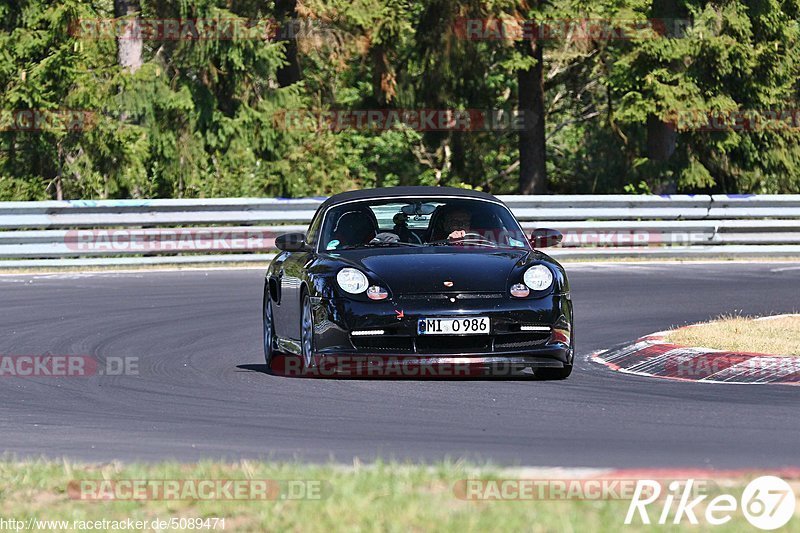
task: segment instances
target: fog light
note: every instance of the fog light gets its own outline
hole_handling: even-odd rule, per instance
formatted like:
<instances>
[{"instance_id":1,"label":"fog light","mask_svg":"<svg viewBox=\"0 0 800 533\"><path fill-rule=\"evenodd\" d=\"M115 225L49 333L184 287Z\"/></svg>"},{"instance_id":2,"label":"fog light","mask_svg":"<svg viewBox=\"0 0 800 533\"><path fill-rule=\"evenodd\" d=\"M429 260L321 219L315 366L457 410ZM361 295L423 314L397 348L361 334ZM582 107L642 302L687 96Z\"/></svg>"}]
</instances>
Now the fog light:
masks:
<instances>
[{"instance_id":1,"label":"fog light","mask_svg":"<svg viewBox=\"0 0 800 533\"><path fill-rule=\"evenodd\" d=\"M549 332L551 328L549 326L527 325L521 325L520 330L523 331L534 331Z\"/></svg>"},{"instance_id":2,"label":"fog light","mask_svg":"<svg viewBox=\"0 0 800 533\"><path fill-rule=\"evenodd\" d=\"M367 289L367 296L372 300L382 300L388 298L388 291L380 286L372 286Z\"/></svg>"},{"instance_id":3,"label":"fog light","mask_svg":"<svg viewBox=\"0 0 800 533\"><path fill-rule=\"evenodd\" d=\"M514 284L510 289L510 294L515 297L521 298L526 297L530 294L530 289L526 285L522 284Z\"/></svg>"}]
</instances>

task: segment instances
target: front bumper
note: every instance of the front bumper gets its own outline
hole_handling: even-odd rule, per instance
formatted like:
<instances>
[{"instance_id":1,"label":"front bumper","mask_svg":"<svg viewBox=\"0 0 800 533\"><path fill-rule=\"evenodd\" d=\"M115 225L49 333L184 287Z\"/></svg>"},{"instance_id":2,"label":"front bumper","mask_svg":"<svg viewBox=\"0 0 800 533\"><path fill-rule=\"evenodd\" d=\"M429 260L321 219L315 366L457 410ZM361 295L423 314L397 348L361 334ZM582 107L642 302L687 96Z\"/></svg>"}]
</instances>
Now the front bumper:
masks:
<instances>
[{"instance_id":1,"label":"front bumper","mask_svg":"<svg viewBox=\"0 0 800 533\"><path fill-rule=\"evenodd\" d=\"M294 355L284 355L276 356L271 365L271 369L275 374L288 377L323 377L384 378L430 378L434 379L473 378L508 378L536 376L536 370L544 368L564 368L564 363L549 357L519 356L481 356L477 357L427 356L364 355L339 353L337 354L315 355L310 365L305 364L301 357Z\"/></svg>"},{"instance_id":2,"label":"front bumper","mask_svg":"<svg viewBox=\"0 0 800 533\"><path fill-rule=\"evenodd\" d=\"M466 362L475 365L517 364L532 367L561 367L572 362L572 306L568 294L556 294L534 299L517 299L495 293L477 294L414 295L400 299L381 301L358 301L345 298L312 298L314 321L314 358L366 356L394 357L407 362L415 361L422 365L438 362L444 364ZM490 334L449 336L418 335L417 326L420 319L436 317L454 317L463 318L485 316L490 318L491 330ZM380 335L352 335L353 331L383 331ZM535 330L525 331L526 326Z\"/></svg>"}]
</instances>

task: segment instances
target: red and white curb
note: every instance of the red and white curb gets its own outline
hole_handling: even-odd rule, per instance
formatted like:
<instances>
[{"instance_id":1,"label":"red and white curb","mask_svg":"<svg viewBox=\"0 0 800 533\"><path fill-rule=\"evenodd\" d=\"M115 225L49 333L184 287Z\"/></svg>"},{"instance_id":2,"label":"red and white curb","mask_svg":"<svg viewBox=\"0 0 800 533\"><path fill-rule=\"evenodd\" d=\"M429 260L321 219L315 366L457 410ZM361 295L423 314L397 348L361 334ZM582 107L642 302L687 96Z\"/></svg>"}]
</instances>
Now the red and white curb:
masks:
<instances>
[{"instance_id":1,"label":"red and white curb","mask_svg":"<svg viewBox=\"0 0 800 533\"><path fill-rule=\"evenodd\" d=\"M642 337L630 344L621 347L596 352L590 355L590 359L613 370L628 374L675 380L711 383L747 384L777 384L800 385L800 357L780 356L755 353L732 352L707 348L687 347L669 343L664 340L669 332L663 331ZM767 319L778 318L774 316L762 318Z\"/></svg>"}]
</instances>

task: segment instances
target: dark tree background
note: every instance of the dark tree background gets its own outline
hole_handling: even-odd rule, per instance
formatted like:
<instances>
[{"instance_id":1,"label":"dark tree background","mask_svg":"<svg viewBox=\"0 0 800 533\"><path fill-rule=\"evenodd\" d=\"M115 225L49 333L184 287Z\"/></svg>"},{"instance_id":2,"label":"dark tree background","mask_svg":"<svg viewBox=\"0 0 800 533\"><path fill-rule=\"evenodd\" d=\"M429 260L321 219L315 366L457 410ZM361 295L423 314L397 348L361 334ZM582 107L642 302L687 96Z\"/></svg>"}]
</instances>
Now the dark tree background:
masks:
<instances>
[{"instance_id":1,"label":"dark tree background","mask_svg":"<svg viewBox=\"0 0 800 533\"><path fill-rule=\"evenodd\" d=\"M564 0L274 0L270 1L84 0L5 0L0 9L0 200L107 198L324 195L347 189L396 184L433 184L480 188L495 193L788 193L800 191L800 0L722 1L647 0L604 2ZM482 118L467 128L422 129L400 123L388 128L332 127L319 117L359 110L461 110ZM154 21L236 21L240 32L222 39L187 32L174 39L145 32ZM119 20L130 33L97 30L112 19ZM70 112L86 113L78 125L70 124ZM39 116L35 128L23 118ZM485 117L502 118L487 127Z\"/></svg>"}]
</instances>

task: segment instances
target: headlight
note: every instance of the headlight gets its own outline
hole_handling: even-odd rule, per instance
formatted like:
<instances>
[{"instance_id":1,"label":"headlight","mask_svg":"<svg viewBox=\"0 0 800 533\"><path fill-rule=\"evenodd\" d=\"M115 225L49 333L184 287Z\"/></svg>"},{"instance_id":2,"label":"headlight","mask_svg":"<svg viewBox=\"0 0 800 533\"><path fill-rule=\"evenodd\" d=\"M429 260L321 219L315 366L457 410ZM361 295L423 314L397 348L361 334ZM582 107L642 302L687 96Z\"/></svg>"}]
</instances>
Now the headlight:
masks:
<instances>
[{"instance_id":1,"label":"headlight","mask_svg":"<svg viewBox=\"0 0 800 533\"><path fill-rule=\"evenodd\" d=\"M553 279L553 275L549 268L543 265L534 265L526 271L523 278L525 283L531 290L538 291L546 290L552 285Z\"/></svg>"},{"instance_id":2,"label":"headlight","mask_svg":"<svg viewBox=\"0 0 800 533\"><path fill-rule=\"evenodd\" d=\"M364 292L368 285L368 281L366 275L360 271L354 268L344 268L337 273L337 282L341 289L350 294L358 294Z\"/></svg>"}]
</instances>

